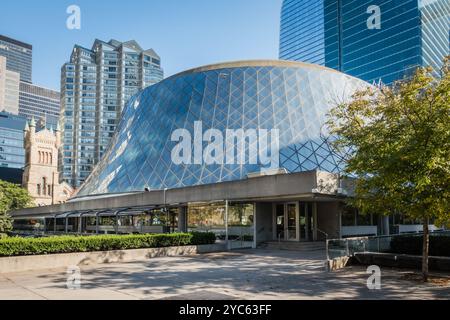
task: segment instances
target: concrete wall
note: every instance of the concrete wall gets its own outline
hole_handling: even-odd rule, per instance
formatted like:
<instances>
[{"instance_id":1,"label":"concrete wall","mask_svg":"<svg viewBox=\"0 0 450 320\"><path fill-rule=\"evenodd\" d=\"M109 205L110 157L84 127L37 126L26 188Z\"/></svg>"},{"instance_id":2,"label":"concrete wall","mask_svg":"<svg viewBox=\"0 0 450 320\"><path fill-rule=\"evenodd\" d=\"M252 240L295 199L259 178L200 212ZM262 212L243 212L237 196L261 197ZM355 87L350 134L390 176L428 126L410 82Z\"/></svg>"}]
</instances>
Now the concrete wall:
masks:
<instances>
[{"instance_id":1,"label":"concrete wall","mask_svg":"<svg viewBox=\"0 0 450 320\"><path fill-rule=\"evenodd\" d=\"M0 257L0 274L49 269L66 268L70 267L114 263L120 263L138 261L144 261L155 257L174 256L185 256L203 253L226 251L226 245L222 244L215 244L213 245L189 246L158 248L129 250L124 250L100 252L75 253L65 254L40 255L34 256L6 257Z\"/></svg>"},{"instance_id":2,"label":"concrete wall","mask_svg":"<svg viewBox=\"0 0 450 320\"><path fill-rule=\"evenodd\" d=\"M398 225L400 235L402 233L410 233L417 232L415 233L423 232L423 225ZM440 229L433 225L430 225L429 227L430 231L434 232L435 231Z\"/></svg>"},{"instance_id":3,"label":"concrete wall","mask_svg":"<svg viewBox=\"0 0 450 320\"><path fill-rule=\"evenodd\" d=\"M335 238L335 239L340 238L340 207L339 202L323 202L317 204L317 227L328 234L328 237L332 239ZM319 231L318 235L319 239L323 239L323 235Z\"/></svg>"},{"instance_id":4,"label":"concrete wall","mask_svg":"<svg viewBox=\"0 0 450 320\"><path fill-rule=\"evenodd\" d=\"M342 237L346 237L353 236L351 237L366 236L377 236L378 234L378 227L376 226L343 226L342 229Z\"/></svg>"},{"instance_id":5,"label":"concrete wall","mask_svg":"<svg viewBox=\"0 0 450 320\"><path fill-rule=\"evenodd\" d=\"M256 203L256 243L258 244L262 242L271 241L273 240L273 218L272 203Z\"/></svg>"},{"instance_id":6,"label":"concrete wall","mask_svg":"<svg viewBox=\"0 0 450 320\"><path fill-rule=\"evenodd\" d=\"M421 270L422 264L422 256L406 255L400 254L378 253L355 253L355 259L359 264L366 265L377 265L381 267L398 268L405 268L410 269ZM450 271L450 257L439 257L429 256L429 269L435 271L443 271L447 272Z\"/></svg>"}]
</instances>

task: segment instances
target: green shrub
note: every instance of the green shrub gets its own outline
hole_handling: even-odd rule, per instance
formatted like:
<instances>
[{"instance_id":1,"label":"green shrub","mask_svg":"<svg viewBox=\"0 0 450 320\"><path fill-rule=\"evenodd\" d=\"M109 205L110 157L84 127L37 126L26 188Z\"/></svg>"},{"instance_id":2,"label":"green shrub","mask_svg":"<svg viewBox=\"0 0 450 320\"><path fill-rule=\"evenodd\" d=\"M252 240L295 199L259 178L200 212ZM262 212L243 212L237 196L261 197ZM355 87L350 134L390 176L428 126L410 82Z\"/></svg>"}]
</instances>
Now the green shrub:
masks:
<instances>
[{"instance_id":1,"label":"green shrub","mask_svg":"<svg viewBox=\"0 0 450 320\"><path fill-rule=\"evenodd\" d=\"M192 242L196 244L197 245L201 245L214 244L216 240L216 236L214 233L208 232L193 232L191 233L192 237Z\"/></svg>"},{"instance_id":2,"label":"green shrub","mask_svg":"<svg viewBox=\"0 0 450 320\"><path fill-rule=\"evenodd\" d=\"M8 237L8 235L4 233L0 233L0 239L4 239Z\"/></svg>"},{"instance_id":3,"label":"green shrub","mask_svg":"<svg viewBox=\"0 0 450 320\"><path fill-rule=\"evenodd\" d=\"M394 237L391 243L391 251L394 253L403 254L418 255L422 255L423 237L415 235L408 236ZM450 256L450 236L446 235L430 235L430 256Z\"/></svg>"},{"instance_id":4,"label":"green shrub","mask_svg":"<svg viewBox=\"0 0 450 320\"><path fill-rule=\"evenodd\" d=\"M0 257L11 256L39 255L48 254L86 252L120 250L135 249L154 248L174 246L178 246L197 245L214 243L215 239L214 234L207 236L200 237L196 235L188 233L178 233L174 234L162 234L128 235L80 236L63 236L43 238L9 238L0 240Z\"/></svg>"}]
</instances>

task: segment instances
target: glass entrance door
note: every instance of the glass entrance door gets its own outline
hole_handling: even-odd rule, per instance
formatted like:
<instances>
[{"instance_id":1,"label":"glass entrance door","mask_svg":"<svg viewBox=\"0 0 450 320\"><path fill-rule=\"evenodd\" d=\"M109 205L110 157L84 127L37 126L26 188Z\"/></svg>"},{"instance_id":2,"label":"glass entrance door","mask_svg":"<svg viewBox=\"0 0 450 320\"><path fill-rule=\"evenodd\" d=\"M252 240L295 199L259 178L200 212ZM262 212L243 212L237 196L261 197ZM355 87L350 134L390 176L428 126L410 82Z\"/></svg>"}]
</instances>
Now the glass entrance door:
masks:
<instances>
[{"instance_id":1,"label":"glass entrance door","mask_svg":"<svg viewBox=\"0 0 450 320\"><path fill-rule=\"evenodd\" d=\"M287 239L285 240L292 241L298 241L298 223L297 206L294 202L293 204L286 204L286 210L287 232Z\"/></svg>"},{"instance_id":2,"label":"glass entrance door","mask_svg":"<svg viewBox=\"0 0 450 320\"><path fill-rule=\"evenodd\" d=\"M301 240L304 241L313 241L314 231L313 233L314 227L313 203L302 202L300 204L300 232Z\"/></svg>"},{"instance_id":3,"label":"glass entrance door","mask_svg":"<svg viewBox=\"0 0 450 320\"><path fill-rule=\"evenodd\" d=\"M276 221L275 219L276 227L276 240L285 240L285 208L284 204L277 204L275 210L275 215Z\"/></svg>"},{"instance_id":4,"label":"glass entrance door","mask_svg":"<svg viewBox=\"0 0 450 320\"><path fill-rule=\"evenodd\" d=\"M285 204L277 204L275 207L276 240L287 241L299 241L299 231L298 224L299 220L298 207L297 203L289 203Z\"/></svg>"}]
</instances>

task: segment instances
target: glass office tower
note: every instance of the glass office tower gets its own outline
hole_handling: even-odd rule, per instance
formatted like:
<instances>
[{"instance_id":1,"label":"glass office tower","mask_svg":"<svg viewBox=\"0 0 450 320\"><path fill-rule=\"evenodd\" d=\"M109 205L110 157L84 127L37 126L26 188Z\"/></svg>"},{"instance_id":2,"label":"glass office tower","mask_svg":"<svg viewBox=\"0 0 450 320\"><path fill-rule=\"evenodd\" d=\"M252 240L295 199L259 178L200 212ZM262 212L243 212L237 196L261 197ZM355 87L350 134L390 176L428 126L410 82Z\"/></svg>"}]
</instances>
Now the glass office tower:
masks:
<instances>
[{"instance_id":1,"label":"glass office tower","mask_svg":"<svg viewBox=\"0 0 450 320\"><path fill-rule=\"evenodd\" d=\"M7 70L19 73L20 75L20 80L25 82L32 83L32 46L23 42L1 35L0 36L0 56L6 57L7 61Z\"/></svg>"},{"instance_id":2,"label":"glass office tower","mask_svg":"<svg viewBox=\"0 0 450 320\"><path fill-rule=\"evenodd\" d=\"M62 67L61 86L61 118L60 122L63 135L63 154L60 165L63 179L75 187L79 186L85 180L102 157L114 133L123 108L128 99L141 89L156 83L163 79L163 71L161 67L160 57L152 50L143 50L135 41L121 42L114 40L107 42L96 40L91 50L77 45L73 50L70 61Z\"/></svg>"},{"instance_id":3,"label":"glass office tower","mask_svg":"<svg viewBox=\"0 0 450 320\"><path fill-rule=\"evenodd\" d=\"M24 133L24 131L26 124L26 119L23 117L4 112L0 112L0 168L9 168L22 169L25 164Z\"/></svg>"},{"instance_id":4,"label":"glass office tower","mask_svg":"<svg viewBox=\"0 0 450 320\"><path fill-rule=\"evenodd\" d=\"M318 63L370 82L376 82L380 80L386 84L390 84L409 75L419 66L432 66L436 72L440 69L444 57L450 54L449 34L450 26L450 0L284 0L281 18L280 59Z\"/></svg>"},{"instance_id":5,"label":"glass office tower","mask_svg":"<svg viewBox=\"0 0 450 320\"><path fill-rule=\"evenodd\" d=\"M19 101L19 115L23 116L30 120L33 118L39 123L39 122L43 124L48 128L53 127L54 129L58 125L60 113L60 93L56 91L28 83L24 82L20 82Z\"/></svg>"}]
</instances>

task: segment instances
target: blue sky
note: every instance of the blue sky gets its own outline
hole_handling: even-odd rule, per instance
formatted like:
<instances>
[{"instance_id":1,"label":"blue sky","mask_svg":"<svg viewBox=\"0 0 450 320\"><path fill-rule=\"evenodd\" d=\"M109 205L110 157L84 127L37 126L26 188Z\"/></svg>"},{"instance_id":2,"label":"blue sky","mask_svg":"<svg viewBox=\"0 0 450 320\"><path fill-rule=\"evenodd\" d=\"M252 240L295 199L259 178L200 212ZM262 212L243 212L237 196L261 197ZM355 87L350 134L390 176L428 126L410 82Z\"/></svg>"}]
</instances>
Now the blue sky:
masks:
<instances>
[{"instance_id":1,"label":"blue sky","mask_svg":"<svg viewBox=\"0 0 450 320\"><path fill-rule=\"evenodd\" d=\"M166 76L197 66L218 62L248 59L274 59L278 58L279 34L279 20L282 0L69 0L17 0L0 2L0 34L33 44L33 83L59 90L60 68L69 58L74 44L90 47L96 38L107 41L113 38L123 41L135 38L145 49L154 48L161 57ZM81 30L70 30L66 29L67 7L74 4L81 8Z\"/></svg>"}]
</instances>

